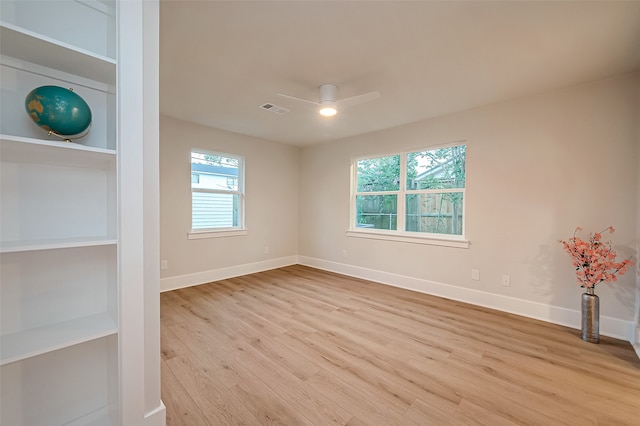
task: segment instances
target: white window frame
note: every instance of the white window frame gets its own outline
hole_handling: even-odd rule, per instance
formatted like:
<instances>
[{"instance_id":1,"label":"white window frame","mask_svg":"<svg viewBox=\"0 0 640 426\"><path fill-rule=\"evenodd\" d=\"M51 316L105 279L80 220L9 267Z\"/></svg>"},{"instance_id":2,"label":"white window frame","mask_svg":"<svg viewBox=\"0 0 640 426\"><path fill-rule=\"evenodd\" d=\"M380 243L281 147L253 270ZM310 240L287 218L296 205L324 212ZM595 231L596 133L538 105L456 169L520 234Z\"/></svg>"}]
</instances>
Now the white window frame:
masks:
<instances>
[{"instance_id":1,"label":"white window frame","mask_svg":"<svg viewBox=\"0 0 640 426\"><path fill-rule=\"evenodd\" d=\"M190 149L189 166L189 175L192 176L191 160L193 153L231 158L238 160L237 190L198 188L193 188L192 183L192 178L190 178L191 200L191 229L188 233L188 239L200 239L247 235L247 230L245 226L245 158L239 155L196 148ZM238 225L229 227L207 228L203 228L193 229L193 192L220 194L227 194L238 195Z\"/></svg>"},{"instance_id":2,"label":"white window frame","mask_svg":"<svg viewBox=\"0 0 640 426\"><path fill-rule=\"evenodd\" d=\"M461 248L468 248L470 243L466 238L466 214L467 205L466 192L467 180L465 175L465 188L410 190L406 188L406 170L407 154L415 152L428 151L467 144L464 140L441 145L376 155L371 155L353 158L351 162L350 177L350 224L346 234L350 237L403 242ZM462 193L463 198L462 209L462 235L427 233L406 231L406 196L410 194L447 193ZM399 189L394 191L383 191L357 192L357 184L358 174L357 163L361 160L394 156L400 155L400 182ZM357 206L355 197L364 195L397 195L397 229L393 230L362 228L356 226Z\"/></svg>"}]
</instances>

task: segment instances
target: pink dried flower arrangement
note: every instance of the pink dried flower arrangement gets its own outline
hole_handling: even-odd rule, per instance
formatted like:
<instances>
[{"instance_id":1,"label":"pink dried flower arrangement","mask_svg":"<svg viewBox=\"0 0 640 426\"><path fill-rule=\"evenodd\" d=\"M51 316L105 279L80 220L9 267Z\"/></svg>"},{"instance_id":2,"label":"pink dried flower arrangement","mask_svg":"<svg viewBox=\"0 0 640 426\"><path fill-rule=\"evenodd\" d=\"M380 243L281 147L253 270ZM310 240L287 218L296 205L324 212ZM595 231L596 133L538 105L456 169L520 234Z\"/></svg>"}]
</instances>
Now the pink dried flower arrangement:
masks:
<instances>
[{"instance_id":1,"label":"pink dried flower arrangement","mask_svg":"<svg viewBox=\"0 0 640 426\"><path fill-rule=\"evenodd\" d=\"M611 241L605 242L602 241L602 235L605 231L614 232L614 228L611 226L602 231L590 234L587 242L576 236L577 231L582 231L582 227L577 227L572 238L567 241L561 240L565 251L571 256L573 265L576 269L577 283L582 287L593 288L598 284L604 282L617 281L617 274L622 275L634 264L630 259L626 259L621 262L616 262L616 254L612 247Z\"/></svg>"}]
</instances>

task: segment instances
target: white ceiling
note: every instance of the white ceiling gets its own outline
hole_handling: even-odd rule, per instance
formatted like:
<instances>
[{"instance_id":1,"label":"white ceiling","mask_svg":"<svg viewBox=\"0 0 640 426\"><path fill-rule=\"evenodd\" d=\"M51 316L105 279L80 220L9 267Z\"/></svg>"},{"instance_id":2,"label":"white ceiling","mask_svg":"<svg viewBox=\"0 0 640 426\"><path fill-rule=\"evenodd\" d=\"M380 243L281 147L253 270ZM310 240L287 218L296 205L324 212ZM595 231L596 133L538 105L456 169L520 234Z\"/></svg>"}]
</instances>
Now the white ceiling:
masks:
<instances>
[{"instance_id":1,"label":"white ceiling","mask_svg":"<svg viewBox=\"0 0 640 426\"><path fill-rule=\"evenodd\" d=\"M521 96L640 69L640 1L568 2L402 1L161 1L160 12L160 113L204 125L292 145L303 146L379 130ZM318 100L318 87L325 82L338 85L338 99L377 90L382 96L371 102L352 107L329 119L320 117L312 107L276 95L280 93ZM267 102L292 110L283 116L259 108Z\"/></svg>"}]
</instances>

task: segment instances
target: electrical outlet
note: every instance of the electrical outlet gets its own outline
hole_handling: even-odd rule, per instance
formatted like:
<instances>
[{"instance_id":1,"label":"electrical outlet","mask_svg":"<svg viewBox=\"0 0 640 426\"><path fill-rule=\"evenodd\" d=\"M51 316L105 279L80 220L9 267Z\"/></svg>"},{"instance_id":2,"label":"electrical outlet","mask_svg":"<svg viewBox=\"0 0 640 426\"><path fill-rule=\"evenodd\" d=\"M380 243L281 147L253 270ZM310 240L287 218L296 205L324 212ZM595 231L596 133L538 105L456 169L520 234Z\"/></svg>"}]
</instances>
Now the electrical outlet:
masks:
<instances>
[{"instance_id":1,"label":"electrical outlet","mask_svg":"<svg viewBox=\"0 0 640 426\"><path fill-rule=\"evenodd\" d=\"M264 254L268 254L270 253L270 249L269 246L265 246L264 249Z\"/></svg>"},{"instance_id":2,"label":"electrical outlet","mask_svg":"<svg viewBox=\"0 0 640 426\"><path fill-rule=\"evenodd\" d=\"M477 281L481 280L480 279L480 273L478 269L472 269L471 274L471 279Z\"/></svg>"},{"instance_id":3,"label":"electrical outlet","mask_svg":"<svg viewBox=\"0 0 640 426\"><path fill-rule=\"evenodd\" d=\"M161 262L160 269L163 270L167 270L168 268L168 260L162 260Z\"/></svg>"},{"instance_id":4,"label":"electrical outlet","mask_svg":"<svg viewBox=\"0 0 640 426\"><path fill-rule=\"evenodd\" d=\"M347 258L348 256L347 250L345 249L343 249L342 252L342 256L343 258Z\"/></svg>"},{"instance_id":5,"label":"electrical outlet","mask_svg":"<svg viewBox=\"0 0 640 426\"><path fill-rule=\"evenodd\" d=\"M511 286L510 277L509 275L502 275L502 285L507 287Z\"/></svg>"}]
</instances>

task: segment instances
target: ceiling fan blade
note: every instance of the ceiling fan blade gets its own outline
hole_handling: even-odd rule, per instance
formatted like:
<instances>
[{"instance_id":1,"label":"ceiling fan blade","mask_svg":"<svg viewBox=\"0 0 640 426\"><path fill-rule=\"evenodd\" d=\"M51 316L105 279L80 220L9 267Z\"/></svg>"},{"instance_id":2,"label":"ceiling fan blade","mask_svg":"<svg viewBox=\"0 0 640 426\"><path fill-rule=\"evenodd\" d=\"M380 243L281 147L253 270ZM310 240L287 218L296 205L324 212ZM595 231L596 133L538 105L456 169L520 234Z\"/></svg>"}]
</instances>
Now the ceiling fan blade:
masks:
<instances>
[{"instance_id":1,"label":"ceiling fan blade","mask_svg":"<svg viewBox=\"0 0 640 426\"><path fill-rule=\"evenodd\" d=\"M375 100L381 96L378 91L371 92L346 98L341 99L336 102L337 108L345 108L359 104Z\"/></svg>"},{"instance_id":2,"label":"ceiling fan blade","mask_svg":"<svg viewBox=\"0 0 640 426\"><path fill-rule=\"evenodd\" d=\"M316 102L300 98L284 94L278 94L278 96L279 96L297 101L299 101L303 102L317 106L320 105L318 102Z\"/></svg>"}]
</instances>

